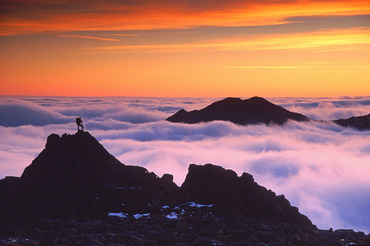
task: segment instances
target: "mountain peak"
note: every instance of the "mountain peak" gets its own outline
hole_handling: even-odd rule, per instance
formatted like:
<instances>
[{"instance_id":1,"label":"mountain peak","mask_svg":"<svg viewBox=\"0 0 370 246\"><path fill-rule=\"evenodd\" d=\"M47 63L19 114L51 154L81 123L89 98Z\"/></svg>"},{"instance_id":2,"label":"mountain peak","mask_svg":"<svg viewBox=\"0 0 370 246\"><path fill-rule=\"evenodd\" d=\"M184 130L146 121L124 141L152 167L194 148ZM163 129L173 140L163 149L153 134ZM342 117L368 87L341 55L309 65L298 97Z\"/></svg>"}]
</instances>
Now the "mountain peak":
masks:
<instances>
[{"instance_id":1,"label":"mountain peak","mask_svg":"<svg viewBox=\"0 0 370 246\"><path fill-rule=\"evenodd\" d=\"M78 145L82 146L85 144L90 144L94 143L100 145L96 139L88 132L82 131L78 131L77 133L70 135L72 134L63 134L60 138L60 136L54 133L50 134L47 139L46 148L54 148L60 146L58 145L69 143L69 144L74 143Z\"/></svg>"},{"instance_id":2,"label":"mountain peak","mask_svg":"<svg viewBox=\"0 0 370 246\"><path fill-rule=\"evenodd\" d=\"M245 101L249 101L248 100L250 101L261 102L269 102L269 101L262 97L256 96L254 96L250 98L245 100Z\"/></svg>"},{"instance_id":3,"label":"mountain peak","mask_svg":"<svg viewBox=\"0 0 370 246\"><path fill-rule=\"evenodd\" d=\"M65 184L65 179L64 178L77 173L84 175L94 170L103 170L123 165L114 157L88 132L78 131L75 135L63 134L61 138L58 134L52 134L48 136L45 148L28 167L26 167L21 177L27 182L36 183L41 185L43 183L54 183Z\"/></svg>"},{"instance_id":4,"label":"mountain peak","mask_svg":"<svg viewBox=\"0 0 370 246\"><path fill-rule=\"evenodd\" d=\"M281 107L276 105L261 97L254 97L244 100L237 98L230 97L217 101L202 109L188 112L183 109L171 116L167 118L168 121L175 122L192 123L207 122L216 120L229 121L236 124L244 125L264 123L265 124L282 124L289 120L303 121L307 121L310 119L303 115L289 111Z\"/></svg>"}]
</instances>

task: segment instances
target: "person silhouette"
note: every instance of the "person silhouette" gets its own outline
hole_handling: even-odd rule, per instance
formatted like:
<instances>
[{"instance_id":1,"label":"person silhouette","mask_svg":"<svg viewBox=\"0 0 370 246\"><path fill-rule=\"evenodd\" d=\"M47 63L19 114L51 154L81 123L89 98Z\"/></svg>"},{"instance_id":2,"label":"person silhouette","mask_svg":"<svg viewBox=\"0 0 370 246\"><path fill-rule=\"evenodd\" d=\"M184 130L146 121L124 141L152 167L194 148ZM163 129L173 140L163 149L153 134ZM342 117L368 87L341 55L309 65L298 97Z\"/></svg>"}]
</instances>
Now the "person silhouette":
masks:
<instances>
[{"instance_id":1,"label":"person silhouette","mask_svg":"<svg viewBox=\"0 0 370 246\"><path fill-rule=\"evenodd\" d=\"M83 123L81 117L77 117L79 118L76 118L77 129L78 131L83 131ZM81 130L80 129L81 126Z\"/></svg>"}]
</instances>

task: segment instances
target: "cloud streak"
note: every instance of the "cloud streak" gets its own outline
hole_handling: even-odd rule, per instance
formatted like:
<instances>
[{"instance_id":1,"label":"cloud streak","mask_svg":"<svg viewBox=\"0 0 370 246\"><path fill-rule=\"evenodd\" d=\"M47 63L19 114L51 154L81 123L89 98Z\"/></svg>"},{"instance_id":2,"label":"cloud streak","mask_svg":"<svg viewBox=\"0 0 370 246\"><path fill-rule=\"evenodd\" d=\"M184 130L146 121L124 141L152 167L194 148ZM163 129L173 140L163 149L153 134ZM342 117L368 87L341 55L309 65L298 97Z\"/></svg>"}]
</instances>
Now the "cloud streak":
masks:
<instances>
[{"instance_id":1,"label":"cloud streak","mask_svg":"<svg viewBox=\"0 0 370 246\"><path fill-rule=\"evenodd\" d=\"M169 1L117 1L111 0L102 2L98 1L85 1L73 2L66 0L51 3L47 1L27 1L19 0L15 1L4 0L0 1L2 20L2 35L11 35L30 32L96 30L133 30L175 28L187 28L193 26L240 26L247 25L252 26L285 23L287 18L325 15L333 16L344 15L355 15L368 14L369 7L366 1L344 1L338 0L329 2L325 1L307 1L303 3L299 1L207 1L196 2L188 0L179 2Z\"/></svg>"},{"instance_id":2,"label":"cloud streak","mask_svg":"<svg viewBox=\"0 0 370 246\"><path fill-rule=\"evenodd\" d=\"M163 44L119 45L94 47L93 50L100 51L143 52L154 52L169 53L174 52L229 51L245 51L268 50L280 50L303 49L309 49L318 51L322 50L326 52L328 47L334 48L340 50L356 49L356 45L366 45L370 43L368 38L370 35L370 31L366 29L350 29L348 30L334 30L302 33L296 34L296 33L273 35L275 34L257 36L249 35L242 36L231 38L229 37L220 39L210 40L206 42ZM268 68L270 66L264 66Z\"/></svg>"},{"instance_id":3,"label":"cloud streak","mask_svg":"<svg viewBox=\"0 0 370 246\"><path fill-rule=\"evenodd\" d=\"M76 38L91 39L96 40L107 41L116 42L120 40L117 39L107 38L91 36L81 35L65 34L64 35L60 35L59 37L72 38Z\"/></svg>"}]
</instances>

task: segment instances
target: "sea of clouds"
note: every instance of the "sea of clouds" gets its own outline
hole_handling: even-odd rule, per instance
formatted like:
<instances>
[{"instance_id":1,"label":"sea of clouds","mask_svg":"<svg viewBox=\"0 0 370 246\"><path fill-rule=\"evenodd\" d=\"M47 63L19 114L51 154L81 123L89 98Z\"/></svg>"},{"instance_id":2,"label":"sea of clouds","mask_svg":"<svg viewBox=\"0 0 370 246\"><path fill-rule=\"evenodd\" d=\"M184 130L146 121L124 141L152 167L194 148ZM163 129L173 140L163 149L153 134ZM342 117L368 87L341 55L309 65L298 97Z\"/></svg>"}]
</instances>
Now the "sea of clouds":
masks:
<instances>
[{"instance_id":1,"label":"sea of clouds","mask_svg":"<svg viewBox=\"0 0 370 246\"><path fill-rule=\"evenodd\" d=\"M235 125L229 122L216 121L191 125L164 121L167 117L181 109L192 110L202 108L221 98L131 98L127 97L99 98L32 97L18 97L0 96L0 178L7 176L20 176L23 171L44 148L47 136L54 132L60 135L64 133L74 134L77 130L74 117L81 116L86 130L99 140L104 147L124 164L143 166L161 176L165 173L174 174L174 180L179 186L184 181L189 163L201 164L212 163L235 171L240 175L244 172L250 172L257 182L278 194L284 194L290 202L306 215L320 228L348 228L370 232L370 132L341 127L327 120L370 114L370 97L347 98L266 98L272 102L292 111L304 114L318 121L302 122L291 121L281 126L252 125L248 126Z\"/></svg>"}]
</instances>

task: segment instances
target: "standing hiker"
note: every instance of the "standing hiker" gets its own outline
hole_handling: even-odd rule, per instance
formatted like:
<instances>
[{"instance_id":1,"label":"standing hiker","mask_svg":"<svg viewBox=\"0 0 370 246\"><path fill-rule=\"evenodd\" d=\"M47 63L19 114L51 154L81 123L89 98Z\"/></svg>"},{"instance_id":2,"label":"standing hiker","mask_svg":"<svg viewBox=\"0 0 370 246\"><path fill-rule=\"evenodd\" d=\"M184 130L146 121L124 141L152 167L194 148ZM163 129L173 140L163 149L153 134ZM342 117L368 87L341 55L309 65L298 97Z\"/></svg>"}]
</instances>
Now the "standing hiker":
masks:
<instances>
[{"instance_id":1,"label":"standing hiker","mask_svg":"<svg viewBox=\"0 0 370 246\"><path fill-rule=\"evenodd\" d=\"M79 118L76 118L77 129L78 131L83 131L83 123L81 117L77 117ZM81 126L81 130L80 129Z\"/></svg>"}]
</instances>

